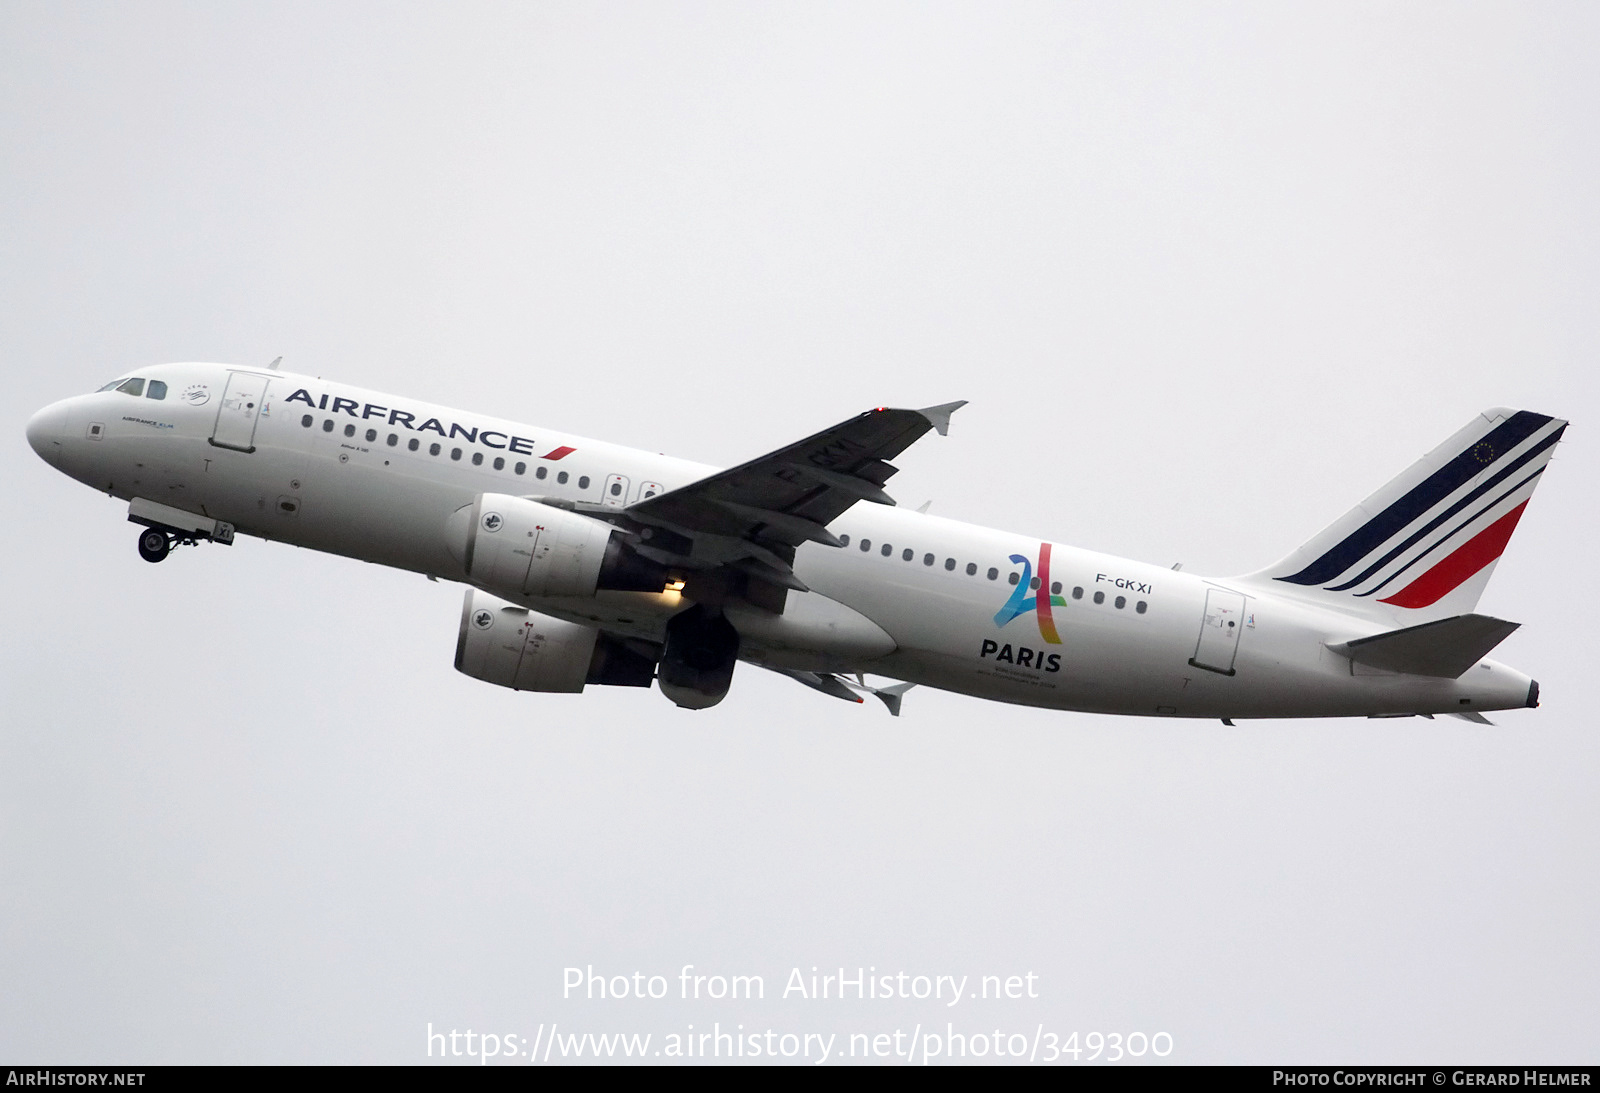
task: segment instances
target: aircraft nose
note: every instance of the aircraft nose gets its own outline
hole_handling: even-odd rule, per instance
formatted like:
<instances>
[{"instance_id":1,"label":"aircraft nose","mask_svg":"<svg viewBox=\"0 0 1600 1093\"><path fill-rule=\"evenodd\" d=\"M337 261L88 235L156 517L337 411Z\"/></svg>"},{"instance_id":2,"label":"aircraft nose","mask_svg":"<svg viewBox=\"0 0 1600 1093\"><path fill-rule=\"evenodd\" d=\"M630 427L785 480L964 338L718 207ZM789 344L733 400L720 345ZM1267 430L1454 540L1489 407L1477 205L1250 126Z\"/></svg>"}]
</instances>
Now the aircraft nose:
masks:
<instances>
[{"instance_id":1,"label":"aircraft nose","mask_svg":"<svg viewBox=\"0 0 1600 1093\"><path fill-rule=\"evenodd\" d=\"M58 464L61 444L64 439L67 411L65 405L58 402L38 411L29 421L26 427L26 436L31 447L45 461L53 465Z\"/></svg>"}]
</instances>

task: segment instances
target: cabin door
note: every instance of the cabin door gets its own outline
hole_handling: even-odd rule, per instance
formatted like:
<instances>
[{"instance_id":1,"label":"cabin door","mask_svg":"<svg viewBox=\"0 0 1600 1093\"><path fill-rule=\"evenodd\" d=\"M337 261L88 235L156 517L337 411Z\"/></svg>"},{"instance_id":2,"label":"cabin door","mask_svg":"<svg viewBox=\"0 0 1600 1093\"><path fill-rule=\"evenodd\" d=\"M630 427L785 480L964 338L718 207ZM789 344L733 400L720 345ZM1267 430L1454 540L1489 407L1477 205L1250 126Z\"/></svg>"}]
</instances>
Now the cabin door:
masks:
<instances>
[{"instance_id":1,"label":"cabin door","mask_svg":"<svg viewBox=\"0 0 1600 1093\"><path fill-rule=\"evenodd\" d=\"M231 372L223 395L210 441L212 445L246 452L254 452L253 437L271 378L242 372Z\"/></svg>"},{"instance_id":2,"label":"cabin door","mask_svg":"<svg viewBox=\"0 0 1600 1093\"><path fill-rule=\"evenodd\" d=\"M1205 609L1196 650L1189 663L1194 666L1229 675L1235 674L1234 664L1244 618L1245 596L1235 592L1213 588L1208 590Z\"/></svg>"}]
</instances>

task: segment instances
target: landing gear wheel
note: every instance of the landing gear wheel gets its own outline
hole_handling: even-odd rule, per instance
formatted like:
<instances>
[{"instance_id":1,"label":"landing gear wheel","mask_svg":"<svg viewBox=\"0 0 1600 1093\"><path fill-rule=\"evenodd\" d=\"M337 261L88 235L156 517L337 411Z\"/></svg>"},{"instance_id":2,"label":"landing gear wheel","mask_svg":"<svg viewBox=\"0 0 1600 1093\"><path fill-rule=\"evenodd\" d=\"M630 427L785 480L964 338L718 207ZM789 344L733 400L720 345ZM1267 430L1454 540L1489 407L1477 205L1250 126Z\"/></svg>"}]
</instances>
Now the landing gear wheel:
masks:
<instances>
[{"instance_id":1,"label":"landing gear wheel","mask_svg":"<svg viewBox=\"0 0 1600 1093\"><path fill-rule=\"evenodd\" d=\"M165 531L149 527L138 536L138 550L141 557L148 562L155 563L162 561L170 553L171 541Z\"/></svg>"}]
</instances>

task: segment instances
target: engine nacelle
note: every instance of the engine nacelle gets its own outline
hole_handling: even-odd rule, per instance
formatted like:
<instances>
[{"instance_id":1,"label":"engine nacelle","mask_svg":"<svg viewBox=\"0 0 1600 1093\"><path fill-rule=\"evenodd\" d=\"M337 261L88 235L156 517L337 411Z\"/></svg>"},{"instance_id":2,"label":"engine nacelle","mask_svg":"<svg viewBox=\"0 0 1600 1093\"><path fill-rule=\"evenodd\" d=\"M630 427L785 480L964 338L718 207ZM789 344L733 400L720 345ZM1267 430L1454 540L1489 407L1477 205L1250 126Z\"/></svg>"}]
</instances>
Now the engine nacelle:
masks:
<instances>
[{"instance_id":1,"label":"engine nacelle","mask_svg":"<svg viewBox=\"0 0 1600 1093\"><path fill-rule=\"evenodd\" d=\"M518 690L571 693L582 692L586 684L649 687L655 674L655 659L593 628L571 623L516 606L480 590L470 589L465 596L455 661L456 669L477 679Z\"/></svg>"},{"instance_id":2,"label":"engine nacelle","mask_svg":"<svg viewBox=\"0 0 1600 1093\"><path fill-rule=\"evenodd\" d=\"M447 521L447 546L473 583L504 594L537 597L589 597L602 590L661 592L669 576L667 569L630 551L611 525L590 517L512 495L487 493L478 495L473 504L456 511Z\"/></svg>"}]
</instances>

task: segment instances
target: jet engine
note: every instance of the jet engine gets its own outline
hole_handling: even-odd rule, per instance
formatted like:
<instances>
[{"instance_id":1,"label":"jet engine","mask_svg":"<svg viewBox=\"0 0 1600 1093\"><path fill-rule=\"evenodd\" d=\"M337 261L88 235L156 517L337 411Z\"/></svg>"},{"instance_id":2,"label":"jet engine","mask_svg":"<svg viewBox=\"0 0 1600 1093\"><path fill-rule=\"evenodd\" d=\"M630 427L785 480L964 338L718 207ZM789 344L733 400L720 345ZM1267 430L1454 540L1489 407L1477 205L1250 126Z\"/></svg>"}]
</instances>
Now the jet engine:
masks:
<instances>
[{"instance_id":1,"label":"jet engine","mask_svg":"<svg viewBox=\"0 0 1600 1093\"><path fill-rule=\"evenodd\" d=\"M719 703L728 691L738 656L740 641L738 632L722 613L698 604L672 617L666 628L666 643L659 666L659 686L661 691L679 707L704 710Z\"/></svg>"},{"instance_id":2,"label":"jet engine","mask_svg":"<svg viewBox=\"0 0 1600 1093\"><path fill-rule=\"evenodd\" d=\"M591 517L512 495L483 493L472 504L454 512L447 522L447 546L473 583L503 594L539 597L589 597L602 590L661 592L670 575L666 568L635 553L613 526Z\"/></svg>"},{"instance_id":3,"label":"jet engine","mask_svg":"<svg viewBox=\"0 0 1600 1093\"><path fill-rule=\"evenodd\" d=\"M644 642L625 642L588 627L553 618L509 603L478 589L469 589L465 596L455 661L456 669L477 679L518 690L581 693L586 684L649 687L654 676L656 647Z\"/></svg>"}]
</instances>

